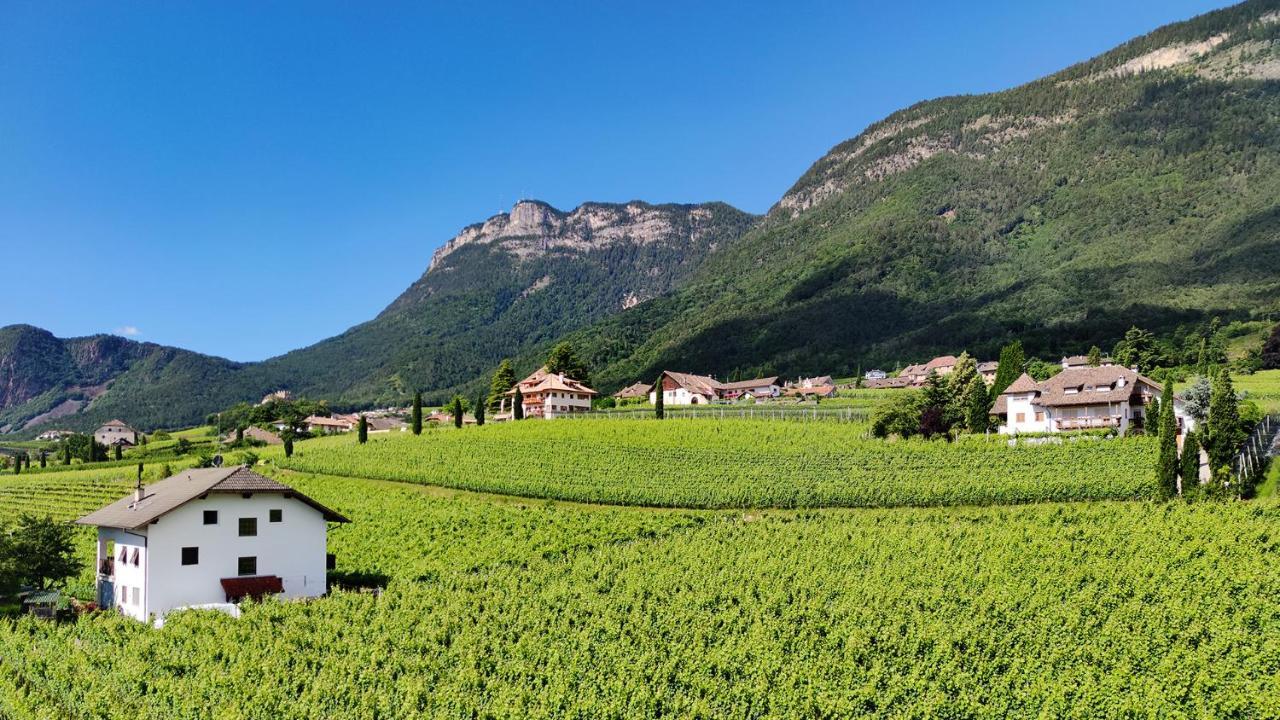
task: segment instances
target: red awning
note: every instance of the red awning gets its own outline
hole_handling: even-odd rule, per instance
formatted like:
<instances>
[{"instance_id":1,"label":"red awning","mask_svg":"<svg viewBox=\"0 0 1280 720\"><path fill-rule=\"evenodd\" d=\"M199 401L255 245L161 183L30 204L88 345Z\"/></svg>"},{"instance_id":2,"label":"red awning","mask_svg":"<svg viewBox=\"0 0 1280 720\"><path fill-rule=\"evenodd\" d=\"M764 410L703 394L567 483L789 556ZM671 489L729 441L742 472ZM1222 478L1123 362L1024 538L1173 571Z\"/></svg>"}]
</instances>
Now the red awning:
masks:
<instances>
[{"instance_id":1,"label":"red awning","mask_svg":"<svg viewBox=\"0 0 1280 720\"><path fill-rule=\"evenodd\" d=\"M220 580L228 602L237 602L247 597L257 600L267 595L283 592L283 586L282 579L278 576L259 576L228 578L224 578Z\"/></svg>"}]
</instances>

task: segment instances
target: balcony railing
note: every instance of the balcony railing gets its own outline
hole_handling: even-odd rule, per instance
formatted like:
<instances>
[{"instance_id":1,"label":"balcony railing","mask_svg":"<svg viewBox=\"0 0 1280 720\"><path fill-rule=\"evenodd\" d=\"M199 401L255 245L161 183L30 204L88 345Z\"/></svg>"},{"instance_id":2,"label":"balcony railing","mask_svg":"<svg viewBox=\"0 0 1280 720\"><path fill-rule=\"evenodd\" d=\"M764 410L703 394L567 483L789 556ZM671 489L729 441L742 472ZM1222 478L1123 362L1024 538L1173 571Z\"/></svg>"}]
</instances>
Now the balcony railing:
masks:
<instances>
[{"instance_id":1,"label":"balcony railing","mask_svg":"<svg viewBox=\"0 0 1280 720\"><path fill-rule=\"evenodd\" d=\"M1121 418L1117 416L1108 417L1066 418L1054 420L1057 431L1064 431L1108 428L1119 427L1121 423Z\"/></svg>"}]
</instances>

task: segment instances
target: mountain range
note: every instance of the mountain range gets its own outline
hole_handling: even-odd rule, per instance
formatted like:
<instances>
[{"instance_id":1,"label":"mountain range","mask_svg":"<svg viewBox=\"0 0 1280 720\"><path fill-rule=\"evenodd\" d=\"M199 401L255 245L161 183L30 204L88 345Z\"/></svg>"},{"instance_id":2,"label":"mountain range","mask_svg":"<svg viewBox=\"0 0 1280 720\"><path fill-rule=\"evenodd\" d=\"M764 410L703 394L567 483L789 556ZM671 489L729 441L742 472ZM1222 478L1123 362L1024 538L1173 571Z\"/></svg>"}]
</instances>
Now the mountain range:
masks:
<instances>
[{"instance_id":1,"label":"mountain range","mask_svg":"<svg viewBox=\"0 0 1280 720\"><path fill-rule=\"evenodd\" d=\"M115 415L145 427L185 424L227 404L284 388L349 408L404 401L416 388L439 400L458 390L475 392L503 356L532 369L552 342L568 338L585 358L598 388L608 391L668 368L729 376L745 374L850 374L859 367L888 366L961 349L989 357L1007 340L1020 338L1030 353L1047 355L1114 343L1131 324L1162 332L1217 316L1225 320L1269 317L1280 304L1280 0L1254 0L1153 31L1087 62L1001 93L938 98L896 112L821 157L762 218L720 204L670 205L588 203L566 213L534 200L463 230L436 252L423 276L375 318L336 337L267 361L244 364L107 336L62 340L28 325L0 328L0 430L32 432L55 424L81 428Z\"/></svg>"}]
</instances>

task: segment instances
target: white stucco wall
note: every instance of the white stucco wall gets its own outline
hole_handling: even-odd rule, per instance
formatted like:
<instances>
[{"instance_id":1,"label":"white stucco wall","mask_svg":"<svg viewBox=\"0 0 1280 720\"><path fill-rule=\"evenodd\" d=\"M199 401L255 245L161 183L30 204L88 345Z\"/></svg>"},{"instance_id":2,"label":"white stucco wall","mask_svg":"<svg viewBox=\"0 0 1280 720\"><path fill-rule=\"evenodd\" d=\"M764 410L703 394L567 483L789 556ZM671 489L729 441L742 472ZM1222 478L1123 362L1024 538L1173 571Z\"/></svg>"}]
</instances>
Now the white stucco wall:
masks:
<instances>
[{"instance_id":1,"label":"white stucco wall","mask_svg":"<svg viewBox=\"0 0 1280 720\"><path fill-rule=\"evenodd\" d=\"M148 559L148 538L146 532L133 532L104 528L99 531L100 542L104 547L108 543L115 543L111 546L110 557L114 558L114 579L113 604L120 612L138 619L145 619L147 614L148 589L146 579L146 570ZM138 555L138 564L134 564L132 559L135 551ZM125 554L126 560L121 561L122 550Z\"/></svg>"},{"instance_id":2,"label":"white stucco wall","mask_svg":"<svg viewBox=\"0 0 1280 720\"><path fill-rule=\"evenodd\" d=\"M256 556L258 575L276 575L282 578L285 597L312 597L324 594L326 586L326 540L327 524L320 512L300 501L280 494L254 493L247 499L240 495L215 493L202 500L196 499L163 516L148 528L150 556L146 566L149 595L145 612L157 614L185 605L225 602L226 598L219 579L238 577L238 559L243 556ZM243 537L238 536L239 518L257 517L257 536ZM181 565L182 547L199 547L198 565ZM218 524L203 525L204 510L218 510ZM269 509L282 509L282 522L269 523Z\"/></svg>"}]
</instances>

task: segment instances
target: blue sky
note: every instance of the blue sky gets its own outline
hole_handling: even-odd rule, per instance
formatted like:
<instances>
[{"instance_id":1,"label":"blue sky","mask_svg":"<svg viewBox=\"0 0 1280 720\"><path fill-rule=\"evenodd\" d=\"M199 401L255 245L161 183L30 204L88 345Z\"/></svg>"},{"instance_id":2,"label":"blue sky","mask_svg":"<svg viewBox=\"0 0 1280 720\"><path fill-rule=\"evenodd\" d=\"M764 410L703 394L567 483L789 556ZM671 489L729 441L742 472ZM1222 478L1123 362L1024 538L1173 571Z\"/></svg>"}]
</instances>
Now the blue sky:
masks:
<instances>
[{"instance_id":1,"label":"blue sky","mask_svg":"<svg viewBox=\"0 0 1280 720\"><path fill-rule=\"evenodd\" d=\"M9 2L0 14L0 325L25 321L66 337L109 331L241 360L261 359L318 341L372 317L424 271L432 251L460 229L532 196L567 210L584 201L727 202L762 213L827 149L896 109L936 96L1006 89L1082 60L1156 27L1225 5L1210 0L1078 0L1070 3L1006 2L404 3L91 3Z\"/></svg>"}]
</instances>

